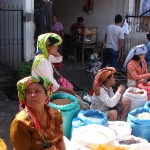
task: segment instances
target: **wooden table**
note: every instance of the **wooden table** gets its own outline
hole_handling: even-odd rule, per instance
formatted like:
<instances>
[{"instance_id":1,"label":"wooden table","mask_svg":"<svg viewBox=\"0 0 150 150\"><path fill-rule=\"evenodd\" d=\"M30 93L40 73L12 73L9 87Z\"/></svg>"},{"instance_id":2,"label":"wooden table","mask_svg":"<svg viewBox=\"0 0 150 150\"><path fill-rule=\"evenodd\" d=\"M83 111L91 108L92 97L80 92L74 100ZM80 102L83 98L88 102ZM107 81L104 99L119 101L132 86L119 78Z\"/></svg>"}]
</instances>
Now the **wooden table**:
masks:
<instances>
[{"instance_id":1,"label":"wooden table","mask_svg":"<svg viewBox=\"0 0 150 150\"><path fill-rule=\"evenodd\" d=\"M100 53L101 53L101 59L103 59L103 44L101 43L87 43L79 42L77 43L76 44L76 48L79 47L81 47L81 55L82 53L81 60L81 66L84 67L84 56L85 50L91 48L92 50L93 48L95 52ZM76 52L77 52L75 48L74 57L75 62L76 60Z\"/></svg>"}]
</instances>

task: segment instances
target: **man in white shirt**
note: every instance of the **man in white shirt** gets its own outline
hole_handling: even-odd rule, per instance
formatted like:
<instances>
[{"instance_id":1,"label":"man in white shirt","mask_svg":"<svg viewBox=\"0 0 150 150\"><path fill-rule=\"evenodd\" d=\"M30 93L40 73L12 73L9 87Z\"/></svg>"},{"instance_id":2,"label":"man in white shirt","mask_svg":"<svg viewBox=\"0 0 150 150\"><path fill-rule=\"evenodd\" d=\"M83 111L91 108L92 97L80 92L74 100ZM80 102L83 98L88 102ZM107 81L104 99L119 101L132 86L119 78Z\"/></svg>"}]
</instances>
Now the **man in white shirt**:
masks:
<instances>
[{"instance_id":1,"label":"man in white shirt","mask_svg":"<svg viewBox=\"0 0 150 150\"><path fill-rule=\"evenodd\" d=\"M107 28L107 32L105 36L104 43L106 48L104 52L104 56L103 61L101 68L107 67L106 66L109 62L110 60L111 62L111 66L115 68L117 68L117 60L120 60L121 54L122 44L123 46L124 33L123 29L120 27L122 20L122 16L119 14L115 16L115 24L109 25Z\"/></svg>"}]
</instances>

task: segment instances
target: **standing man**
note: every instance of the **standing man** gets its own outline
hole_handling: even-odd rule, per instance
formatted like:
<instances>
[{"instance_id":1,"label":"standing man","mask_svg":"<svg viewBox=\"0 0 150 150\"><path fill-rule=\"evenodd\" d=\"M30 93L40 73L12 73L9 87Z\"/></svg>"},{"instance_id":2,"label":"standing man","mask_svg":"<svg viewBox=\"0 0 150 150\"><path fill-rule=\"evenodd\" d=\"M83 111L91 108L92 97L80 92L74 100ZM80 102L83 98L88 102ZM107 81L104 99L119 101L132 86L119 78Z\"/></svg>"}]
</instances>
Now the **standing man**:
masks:
<instances>
[{"instance_id":1,"label":"standing man","mask_svg":"<svg viewBox=\"0 0 150 150\"><path fill-rule=\"evenodd\" d=\"M109 25L107 28L107 32L105 36L104 42L106 46L106 48L104 54L104 58L101 68L107 67L106 66L109 61L111 61L111 66L115 68L117 68L117 60L120 60L121 56L121 51L123 43L124 36L124 32L122 28L120 27L122 20L122 16L119 14L115 16L115 24Z\"/></svg>"},{"instance_id":2,"label":"standing man","mask_svg":"<svg viewBox=\"0 0 150 150\"><path fill-rule=\"evenodd\" d=\"M72 38L72 44L74 56L74 60L76 61L76 50L77 46L76 48L76 43L81 42L83 42L84 38L85 25L84 24L84 18L80 16L80 17L77 18L77 22L72 24L70 30L70 31ZM81 54L80 48L78 48L78 52L77 53L79 56L80 58L80 52Z\"/></svg>"},{"instance_id":3,"label":"standing man","mask_svg":"<svg viewBox=\"0 0 150 150\"><path fill-rule=\"evenodd\" d=\"M83 17L78 17L77 20L77 22L72 24L70 30L72 37L72 39L78 42L82 42L83 41L84 31L85 30L84 19Z\"/></svg>"}]
</instances>

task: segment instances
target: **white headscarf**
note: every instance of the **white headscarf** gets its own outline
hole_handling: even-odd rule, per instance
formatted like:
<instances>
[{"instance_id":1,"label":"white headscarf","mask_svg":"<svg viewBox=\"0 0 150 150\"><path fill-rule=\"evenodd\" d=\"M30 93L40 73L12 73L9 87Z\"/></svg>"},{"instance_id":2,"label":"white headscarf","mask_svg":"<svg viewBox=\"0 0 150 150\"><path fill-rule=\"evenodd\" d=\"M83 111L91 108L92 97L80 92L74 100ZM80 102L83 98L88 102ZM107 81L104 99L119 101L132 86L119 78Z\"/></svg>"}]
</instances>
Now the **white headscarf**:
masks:
<instances>
[{"instance_id":1,"label":"white headscarf","mask_svg":"<svg viewBox=\"0 0 150 150\"><path fill-rule=\"evenodd\" d=\"M143 54L147 53L148 50L145 44L141 44L141 45L136 46L131 49L128 54L126 58L124 63L123 67L126 71L126 68L129 62L133 57L135 55Z\"/></svg>"}]
</instances>

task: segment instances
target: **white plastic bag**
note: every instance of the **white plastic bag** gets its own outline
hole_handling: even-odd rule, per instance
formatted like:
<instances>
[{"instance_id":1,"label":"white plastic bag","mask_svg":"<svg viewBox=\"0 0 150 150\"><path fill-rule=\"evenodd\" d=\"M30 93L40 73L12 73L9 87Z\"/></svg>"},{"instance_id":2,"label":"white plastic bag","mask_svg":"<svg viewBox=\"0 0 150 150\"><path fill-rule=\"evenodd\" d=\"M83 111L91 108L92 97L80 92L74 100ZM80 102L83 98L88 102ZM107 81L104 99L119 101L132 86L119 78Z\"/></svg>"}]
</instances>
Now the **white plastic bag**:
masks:
<instances>
[{"instance_id":1,"label":"white plastic bag","mask_svg":"<svg viewBox=\"0 0 150 150\"><path fill-rule=\"evenodd\" d=\"M83 99L89 102L92 102L92 96L88 94L84 96L83 95Z\"/></svg>"},{"instance_id":2,"label":"white plastic bag","mask_svg":"<svg viewBox=\"0 0 150 150\"><path fill-rule=\"evenodd\" d=\"M110 128L115 132L116 136L127 136L131 135L132 129L129 123L124 121L109 121L108 124L109 129Z\"/></svg>"},{"instance_id":3,"label":"white plastic bag","mask_svg":"<svg viewBox=\"0 0 150 150\"><path fill-rule=\"evenodd\" d=\"M91 148L93 146L98 146L100 144L104 144L108 145L113 146L115 139L115 135L114 131L107 127L100 125L95 124L91 124L89 125L83 126L75 130L72 137L71 142L78 144L76 145L81 145L85 147Z\"/></svg>"},{"instance_id":4,"label":"white plastic bag","mask_svg":"<svg viewBox=\"0 0 150 150\"><path fill-rule=\"evenodd\" d=\"M122 29L123 29L125 34L129 34L129 26L127 22L127 20L126 18L122 27Z\"/></svg>"},{"instance_id":5,"label":"white plastic bag","mask_svg":"<svg viewBox=\"0 0 150 150\"><path fill-rule=\"evenodd\" d=\"M136 88L132 87L129 87L125 92L123 95L123 101L127 99L129 99L131 102L130 111L135 110L133 109L139 108L144 106L148 99L147 96L147 91L146 91L143 89Z\"/></svg>"}]
</instances>

